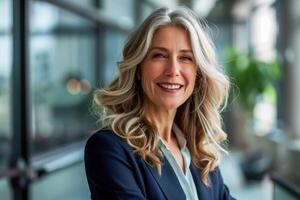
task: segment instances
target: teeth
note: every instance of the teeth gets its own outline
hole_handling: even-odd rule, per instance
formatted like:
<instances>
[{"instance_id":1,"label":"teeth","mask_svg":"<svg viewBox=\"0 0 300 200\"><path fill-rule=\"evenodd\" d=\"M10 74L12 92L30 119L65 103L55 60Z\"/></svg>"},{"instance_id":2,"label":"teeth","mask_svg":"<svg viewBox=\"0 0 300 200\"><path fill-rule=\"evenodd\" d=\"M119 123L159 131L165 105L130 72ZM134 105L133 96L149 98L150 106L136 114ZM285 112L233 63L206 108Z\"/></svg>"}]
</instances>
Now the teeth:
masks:
<instances>
[{"instance_id":1,"label":"teeth","mask_svg":"<svg viewBox=\"0 0 300 200\"><path fill-rule=\"evenodd\" d=\"M178 89L182 86L181 85L177 84L159 84L160 86L167 89L174 90Z\"/></svg>"}]
</instances>

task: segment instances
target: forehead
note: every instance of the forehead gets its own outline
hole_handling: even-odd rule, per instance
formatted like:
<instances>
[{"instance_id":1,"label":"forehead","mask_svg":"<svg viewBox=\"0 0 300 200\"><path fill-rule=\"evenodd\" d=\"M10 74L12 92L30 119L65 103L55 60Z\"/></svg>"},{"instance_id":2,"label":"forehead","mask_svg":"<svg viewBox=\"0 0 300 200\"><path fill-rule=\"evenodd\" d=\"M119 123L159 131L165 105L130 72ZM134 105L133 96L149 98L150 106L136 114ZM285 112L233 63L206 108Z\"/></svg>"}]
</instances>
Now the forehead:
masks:
<instances>
[{"instance_id":1,"label":"forehead","mask_svg":"<svg viewBox=\"0 0 300 200\"><path fill-rule=\"evenodd\" d=\"M154 34L152 40L152 47L155 46L166 46L175 47L186 48L191 49L191 44L188 31L184 28L180 26L170 25L165 25L167 26L162 26L157 29Z\"/></svg>"}]
</instances>

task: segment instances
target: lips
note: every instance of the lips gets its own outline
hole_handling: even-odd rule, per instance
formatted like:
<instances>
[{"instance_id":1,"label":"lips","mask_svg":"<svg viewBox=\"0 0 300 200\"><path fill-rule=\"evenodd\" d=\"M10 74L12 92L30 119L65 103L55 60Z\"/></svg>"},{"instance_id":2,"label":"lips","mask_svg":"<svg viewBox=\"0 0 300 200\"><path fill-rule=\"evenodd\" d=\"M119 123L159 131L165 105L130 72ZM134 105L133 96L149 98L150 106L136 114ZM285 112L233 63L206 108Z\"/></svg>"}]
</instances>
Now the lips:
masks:
<instances>
[{"instance_id":1,"label":"lips","mask_svg":"<svg viewBox=\"0 0 300 200\"><path fill-rule=\"evenodd\" d=\"M179 90L182 86L183 88L183 85L175 83L157 83L158 86L164 89L171 90Z\"/></svg>"}]
</instances>

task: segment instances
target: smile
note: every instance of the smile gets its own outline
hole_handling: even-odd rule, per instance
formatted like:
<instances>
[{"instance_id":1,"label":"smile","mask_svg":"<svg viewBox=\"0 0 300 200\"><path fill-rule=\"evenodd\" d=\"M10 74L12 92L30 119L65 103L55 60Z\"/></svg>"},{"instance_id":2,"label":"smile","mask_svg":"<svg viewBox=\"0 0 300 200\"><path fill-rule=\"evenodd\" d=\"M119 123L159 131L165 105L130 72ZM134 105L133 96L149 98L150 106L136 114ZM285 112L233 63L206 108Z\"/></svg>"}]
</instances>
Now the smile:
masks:
<instances>
[{"instance_id":1,"label":"smile","mask_svg":"<svg viewBox=\"0 0 300 200\"><path fill-rule=\"evenodd\" d=\"M161 83L156 84L162 88L170 90L176 90L180 89L183 85L177 84L173 84Z\"/></svg>"}]
</instances>

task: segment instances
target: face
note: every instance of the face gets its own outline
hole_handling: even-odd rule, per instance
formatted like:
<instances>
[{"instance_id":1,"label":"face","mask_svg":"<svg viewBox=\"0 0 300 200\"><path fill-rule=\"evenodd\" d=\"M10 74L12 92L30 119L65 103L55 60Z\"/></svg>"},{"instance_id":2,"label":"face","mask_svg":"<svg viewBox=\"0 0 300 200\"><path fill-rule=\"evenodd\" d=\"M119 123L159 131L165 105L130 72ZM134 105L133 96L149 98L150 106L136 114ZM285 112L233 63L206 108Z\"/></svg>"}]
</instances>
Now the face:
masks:
<instances>
[{"instance_id":1,"label":"face","mask_svg":"<svg viewBox=\"0 0 300 200\"><path fill-rule=\"evenodd\" d=\"M139 76L145 96L145 104L148 106L153 106L159 109L175 110L187 100L191 95L194 89L197 69L188 34L182 27L168 25L170 26L164 26L158 29L154 34L151 46L146 57L140 65Z\"/></svg>"}]
</instances>

